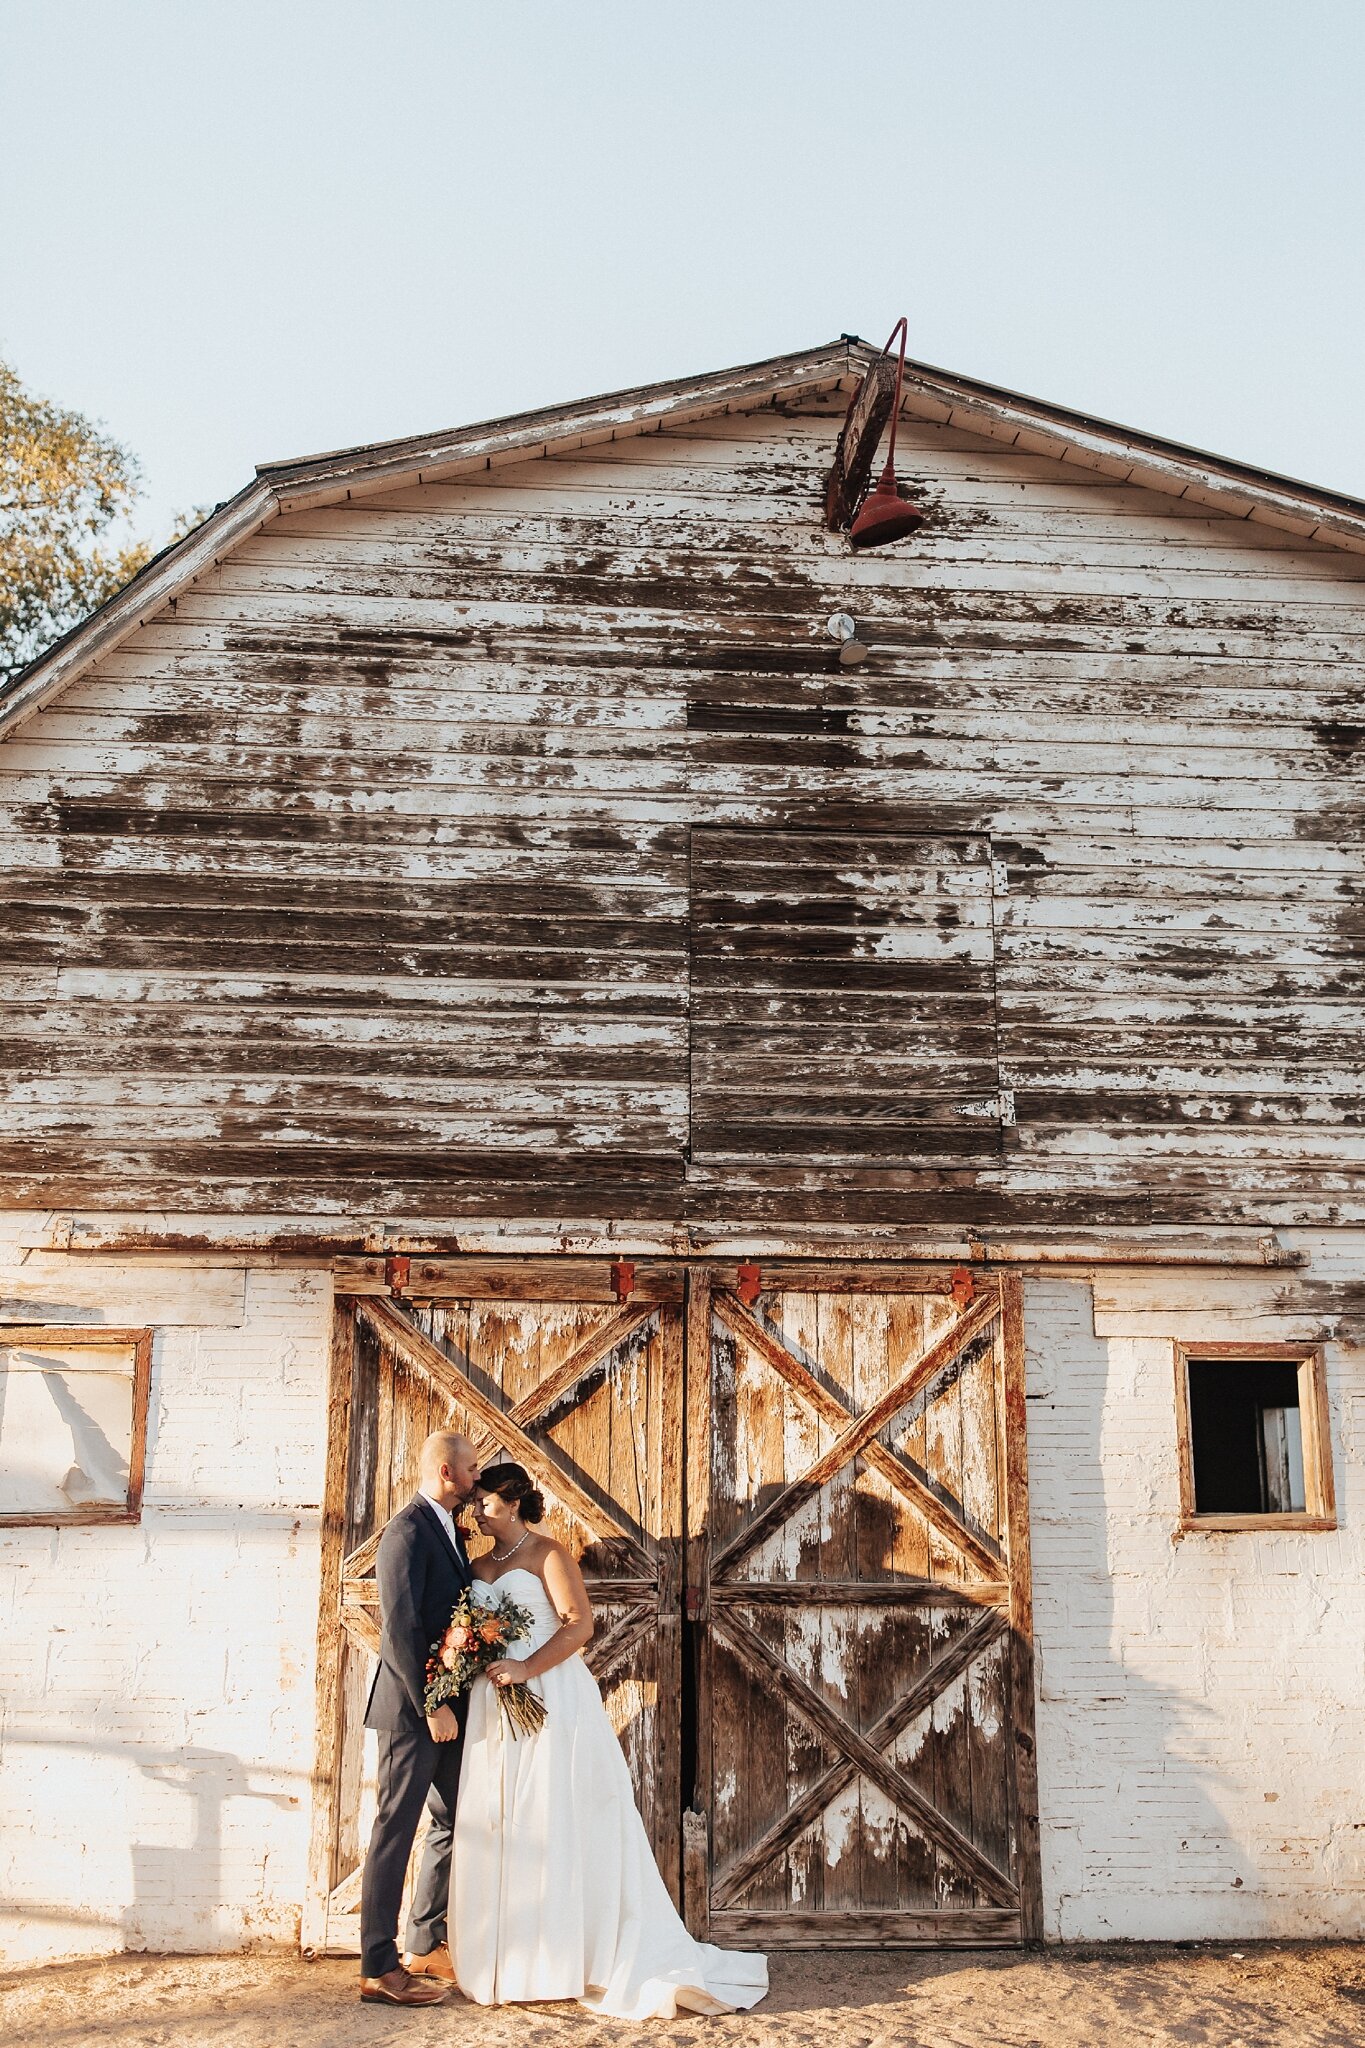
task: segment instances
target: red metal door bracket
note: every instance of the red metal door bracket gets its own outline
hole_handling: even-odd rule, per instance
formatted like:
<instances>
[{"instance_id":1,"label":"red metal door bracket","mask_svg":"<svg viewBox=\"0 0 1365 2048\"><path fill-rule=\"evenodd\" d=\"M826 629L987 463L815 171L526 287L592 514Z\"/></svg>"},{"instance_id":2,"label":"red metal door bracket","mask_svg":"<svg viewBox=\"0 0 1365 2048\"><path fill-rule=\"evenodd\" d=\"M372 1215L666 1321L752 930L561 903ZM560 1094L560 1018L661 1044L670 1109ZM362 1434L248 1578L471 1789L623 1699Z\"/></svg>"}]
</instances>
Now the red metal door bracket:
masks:
<instances>
[{"instance_id":1,"label":"red metal door bracket","mask_svg":"<svg viewBox=\"0 0 1365 2048\"><path fill-rule=\"evenodd\" d=\"M737 1273L737 1292L739 1299L747 1305L751 1305L758 1298L761 1291L761 1274L759 1264L746 1262L738 1264Z\"/></svg>"},{"instance_id":2,"label":"red metal door bracket","mask_svg":"<svg viewBox=\"0 0 1365 2048\"><path fill-rule=\"evenodd\" d=\"M635 1267L633 1262L623 1259L612 1263L610 1269L611 1283L617 1299L622 1302L628 1300L633 1290L635 1282Z\"/></svg>"}]
</instances>

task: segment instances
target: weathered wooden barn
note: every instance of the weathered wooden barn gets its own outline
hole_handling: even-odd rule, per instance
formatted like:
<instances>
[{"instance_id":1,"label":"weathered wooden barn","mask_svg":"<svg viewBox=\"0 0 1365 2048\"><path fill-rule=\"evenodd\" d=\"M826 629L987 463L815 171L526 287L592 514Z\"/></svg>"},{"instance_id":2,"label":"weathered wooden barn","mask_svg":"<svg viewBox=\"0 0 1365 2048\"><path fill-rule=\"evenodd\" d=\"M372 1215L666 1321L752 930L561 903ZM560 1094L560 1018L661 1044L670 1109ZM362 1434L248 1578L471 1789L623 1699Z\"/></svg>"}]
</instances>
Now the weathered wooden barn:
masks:
<instances>
[{"instance_id":1,"label":"weathered wooden barn","mask_svg":"<svg viewBox=\"0 0 1365 2048\"><path fill-rule=\"evenodd\" d=\"M900 416L900 468L930 516L910 540L862 554L825 517L826 477L877 352L849 338L797 356L477 427L268 467L11 688L0 706L4 882L0 1158L0 1900L15 1959L129 1946L352 1945L369 1794L359 1711L374 1631L373 1545L430 1424L452 1416L545 1475L557 1528L581 1548L603 1619L593 1650L669 1883L717 1940L761 1944L1357 1932L1365 1886L1358 1738L1365 1614L1365 1086L1361 1073L1365 506L913 363Z\"/></svg>"}]
</instances>

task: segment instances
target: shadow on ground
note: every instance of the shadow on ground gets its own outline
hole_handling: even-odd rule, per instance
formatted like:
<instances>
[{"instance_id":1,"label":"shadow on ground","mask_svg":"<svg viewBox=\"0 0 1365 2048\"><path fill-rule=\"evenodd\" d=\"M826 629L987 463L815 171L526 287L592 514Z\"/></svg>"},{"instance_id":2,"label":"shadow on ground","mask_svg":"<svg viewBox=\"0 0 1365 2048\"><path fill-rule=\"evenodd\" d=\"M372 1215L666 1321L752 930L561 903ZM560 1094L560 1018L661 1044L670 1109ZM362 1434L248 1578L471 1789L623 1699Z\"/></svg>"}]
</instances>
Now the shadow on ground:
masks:
<instances>
[{"instance_id":1,"label":"shadow on ground","mask_svg":"<svg viewBox=\"0 0 1365 2048\"><path fill-rule=\"evenodd\" d=\"M1120 1945L1028 1952L821 1953L774 1957L770 1998L752 2014L640 2024L601 2020L573 2005L480 2009L458 2002L425 2012L399 2013L358 2004L354 1964L330 1960L310 1965L293 1956L126 1957L54 1966L0 1977L0 2038L11 2048L290 2048L426 2048L463 2038L483 2048L587 2048L632 2042L753 2044L753 2048L1095 2048L1347 2048L1365 2044L1365 1947L1345 1944Z\"/></svg>"}]
</instances>

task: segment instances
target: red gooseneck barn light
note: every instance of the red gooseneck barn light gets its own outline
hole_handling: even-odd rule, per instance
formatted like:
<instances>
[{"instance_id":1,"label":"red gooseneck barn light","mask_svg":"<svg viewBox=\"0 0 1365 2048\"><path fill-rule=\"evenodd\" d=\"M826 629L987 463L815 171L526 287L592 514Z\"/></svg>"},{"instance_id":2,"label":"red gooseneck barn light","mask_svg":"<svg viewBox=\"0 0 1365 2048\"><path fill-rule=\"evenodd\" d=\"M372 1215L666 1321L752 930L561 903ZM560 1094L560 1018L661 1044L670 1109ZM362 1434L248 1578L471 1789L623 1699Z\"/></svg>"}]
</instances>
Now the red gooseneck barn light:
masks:
<instances>
[{"instance_id":1,"label":"red gooseneck barn light","mask_svg":"<svg viewBox=\"0 0 1365 2048\"><path fill-rule=\"evenodd\" d=\"M899 333L900 344L887 459L880 479L859 510L850 528L850 543L854 549L866 549L885 545L905 537L916 530L926 521L927 514L919 505L901 495L895 475L894 461L907 338L907 316L901 316L881 353L886 354Z\"/></svg>"}]
</instances>

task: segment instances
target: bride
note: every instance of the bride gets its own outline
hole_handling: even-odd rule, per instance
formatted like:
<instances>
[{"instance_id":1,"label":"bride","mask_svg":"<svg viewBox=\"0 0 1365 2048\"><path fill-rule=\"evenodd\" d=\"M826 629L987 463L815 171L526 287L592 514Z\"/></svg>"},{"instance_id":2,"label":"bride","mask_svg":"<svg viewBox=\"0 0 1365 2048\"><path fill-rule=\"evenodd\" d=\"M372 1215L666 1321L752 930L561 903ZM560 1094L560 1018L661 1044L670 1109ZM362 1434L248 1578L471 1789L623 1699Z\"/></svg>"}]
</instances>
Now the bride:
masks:
<instances>
[{"instance_id":1,"label":"bride","mask_svg":"<svg viewBox=\"0 0 1365 2048\"><path fill-rule=\"evenodd\" d=\"M493 1548L472 1562L474 1600L489 1605L502 1587L534 1617L533 1633L473 1684L454 1829L449 1939L456 1980L467 1997L481 2004L576 1998L596 2013L629 2019L670 2018L682 2009L711 2014L753 2006L767 1991L766 1959L698 1943L686 1932L659 1874L633 1795L626 1762L596 1684L579 1654L593 1633L592 1611L578 1566L562 1545L535 1532L544 1501L523 1466L502 1462L483 1471L475 1496L475 1519ZM545 1703L547 1718L537 1734L510 1736L492 1686L528 1680Z\"/></svg>"}]
</instances>

